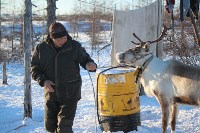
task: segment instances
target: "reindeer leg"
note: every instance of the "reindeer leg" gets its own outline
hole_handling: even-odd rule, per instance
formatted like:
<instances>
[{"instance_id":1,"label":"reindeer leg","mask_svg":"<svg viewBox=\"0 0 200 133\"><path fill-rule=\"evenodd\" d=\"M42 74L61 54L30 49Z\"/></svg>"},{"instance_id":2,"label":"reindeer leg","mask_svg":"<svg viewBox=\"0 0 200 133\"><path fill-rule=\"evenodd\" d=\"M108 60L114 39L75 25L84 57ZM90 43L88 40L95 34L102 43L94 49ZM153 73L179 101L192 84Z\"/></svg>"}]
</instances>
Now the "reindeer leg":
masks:
<instances>
[{"instance_id":1,"label":"reindeer leg","mask_svg":"<svg viewBox=\"0 0 200 133\"><path fill-rule=\"evenodd\" d=\"M166 100L166 98L161 98L164 100L162 101L161 101L162 115L162 133L167 133L167 128L169 117L170 112L169 108L169 104Z\"/></svg>"},{"instance_id":2,"label":"reindeer leg","mask_svg":"<svg viewBox=\"0 0 200 133\"><path fill-rule=\"evenodd\" d=\"M177 112L177 104L175 103L173 103L171 107L171 119L172 117L171 122L171 133L175 133L176 124Z\"/></svg>"},{"instance_id":3,"label":"reindeer leg","mask_svg":"<svg viewBox=\"0 0 200 133\"><path fill-rule=\"evenodd\" d=\"M155 94L158 101L161 107L162 111L162 133L167 133L167 128L170 112L169 106L170 104L170 100L169 100L163 95L159 95L159 94L154 92L154 94Z\"/></svg>"}]
</instances>

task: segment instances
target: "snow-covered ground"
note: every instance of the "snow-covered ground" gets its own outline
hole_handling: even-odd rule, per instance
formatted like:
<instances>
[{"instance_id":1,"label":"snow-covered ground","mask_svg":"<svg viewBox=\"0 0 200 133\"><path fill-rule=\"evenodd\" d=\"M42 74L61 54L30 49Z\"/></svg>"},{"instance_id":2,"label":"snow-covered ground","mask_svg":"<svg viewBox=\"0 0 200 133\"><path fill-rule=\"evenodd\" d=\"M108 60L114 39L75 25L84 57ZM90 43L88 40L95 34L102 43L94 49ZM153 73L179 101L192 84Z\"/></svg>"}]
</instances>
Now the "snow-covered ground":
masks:
<instances>
[{"instance_id":1,"label":"snow-covered ground","mask_svg":"<svg viewBox=\"0 0 200 133\"><path fill-rule=\"evenodd\" d=\"M23 127L22 120L24 111L23 107L24 95L24 68L23 63L9 63L7 67L8 85L0 85L0 133L46 133L44 126L44 100L43 89L34 81L32 81L32 119L27 119L25 124ZM93 81L95 87L95 73L90 73L92 78L92 83L91 81L87 71L82 69L81 68L81 73L83 81L82 90L82 98L79 102L75 119L73 129L75 133L95 133L97 126L98 133L102 132L99 125L95 120L97 116L92 85ZM150 98L146 96L140 96L141 122L141 126L138 127L138 133L161 133L161 110L159 105L155 98ZM179 112L176 128L178 133L200 133L200 108L182 105ZM107 50L101 52L98 59L97 53L93 53L93 59L97 62L103 66L109 65L110 60L109 51L108 53L110 47L107 47ZM81 43L86 47L90 54L91 50L88 44L88 37L85 33L80 33L78 38ZM0 75L2 75L2 69L0 65ZM0 83L2 83L2 77L0 77ZM168 125L168 132L170 132L170 128ZM131 131L132 133L137 131ZM121 131L117 132L121 133Z\"/></svg>"},{"instance_id":2,"label":"snow-covered ground","mask_svg":"<svg viewBox=\"0 0 200 133\"><path fill-rule=\"evenodd\" d=\"M23 85L24 75L24 71L23 64L8 64L7 69L8 81L9 85L1 85L0 88L0 133L45 133L43 117L44 113L44 109L43 88L39 87L35 81L32 82L32 96L33 116L32 120L27 121L26 126L20 127L22 125L23 111L23 100L24 89ZM95 133L95 124L96 108L95 108L92 84L88 75L87 71L82 69L81 72L83 80L82 94L82 98L79 102L77 112L74 123L73 129L75 133ZM149 98L145 96L140 96L141 120L141 126L137 128L139 133L161 133L161 110L155 98ZM177 124L177 133L200 133L200 108L194 107L185 106L181 106L179 113ZM94 85L95 81L94 73L90 73L92 77ZM97 122L98 133L102 132L101 131Z\"/></svg>"}]
</instances>

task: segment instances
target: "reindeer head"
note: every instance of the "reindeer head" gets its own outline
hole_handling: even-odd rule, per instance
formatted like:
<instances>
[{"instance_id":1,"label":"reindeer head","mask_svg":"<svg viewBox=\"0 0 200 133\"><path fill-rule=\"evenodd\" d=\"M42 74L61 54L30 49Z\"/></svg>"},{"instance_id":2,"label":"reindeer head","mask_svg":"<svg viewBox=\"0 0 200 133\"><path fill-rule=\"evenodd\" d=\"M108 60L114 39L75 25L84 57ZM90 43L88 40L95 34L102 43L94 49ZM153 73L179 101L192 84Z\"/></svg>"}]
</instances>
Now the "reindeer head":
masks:
<instances>
[{"instance_id":1,"label":"reindeer head","mask_svg":"<svg viewBox=\"0 0 200 133\"><path fill-rule=\"evenodd\" d=\"M149 55L148 51L149 51L150 44L157 42L161 40L162 40L163 37L167 35L166 33L168 29L164 24L164 28L163 31L162 31L160 36L155 40L153 41L149 41L145 42L143 41L133 33L133 36L137 38L140 42L141 43L136 43L132 41L131 42L136 45L134 48L129 49L124 52L117 53L116 55L116 59L119 64L132 64L138 60L142 59L143 58L148 55Z\"/></svg>"},{"instance_id":2,"label":"reindeer head","mask_svg":"<svg viewBox=\"0 0 200 133\"><path fill-rule=\"evenodd\" d=\"M149 54L148 52L149 50L149 42L147 42L144 46L140 45L136 45L136 47L129 49L124 52L117 53L116 55L116 59L119 64L130 64L128 65L132 64L138 60L143 58Z\"/></svg>"}]
</instances>

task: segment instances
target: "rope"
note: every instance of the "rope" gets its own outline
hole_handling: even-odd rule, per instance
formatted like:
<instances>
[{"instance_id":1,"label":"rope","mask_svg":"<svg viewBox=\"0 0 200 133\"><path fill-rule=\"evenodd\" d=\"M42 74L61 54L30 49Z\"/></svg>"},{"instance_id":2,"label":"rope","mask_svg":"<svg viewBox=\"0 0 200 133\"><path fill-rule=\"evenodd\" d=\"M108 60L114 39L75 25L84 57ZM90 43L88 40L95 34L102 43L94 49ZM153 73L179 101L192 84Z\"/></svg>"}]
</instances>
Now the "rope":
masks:
<instances>
[{"instance_id":1,"label":"rope","mask_svg":"<svg viewBox=\"0 0 200 133\"><path fill-rule=\"evenodd\" d=\"M94 87L91 76L88 70L87 69L88 75L89 75L92 86L93 90L94 98L95 104L95 108L97 107L96 104L95 91ZM96 133L97 133L97 125L96 116L96 112L95 115L95 129ZM95 110L95 111L96 111L97 110Z\"/></svg>"}]
</instances>

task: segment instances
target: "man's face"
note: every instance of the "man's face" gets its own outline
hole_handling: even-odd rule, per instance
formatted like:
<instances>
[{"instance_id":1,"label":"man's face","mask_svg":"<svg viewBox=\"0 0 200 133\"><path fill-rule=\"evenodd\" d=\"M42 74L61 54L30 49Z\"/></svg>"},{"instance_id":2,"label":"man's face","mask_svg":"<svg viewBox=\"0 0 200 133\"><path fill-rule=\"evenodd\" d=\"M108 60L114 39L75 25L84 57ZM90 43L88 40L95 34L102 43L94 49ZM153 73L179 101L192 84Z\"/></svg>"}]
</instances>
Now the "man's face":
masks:
<instances>
[{"instance_id":1,"label":"man's face","mask_svg":"<svg viewBox=\"0 0 200 133\"><path fill-rule=\"evenodd\" d=\"M53 39L52 39L56 48L62 47L65 42L67 41L67 36L64 36L64 37Z\"/></svg>"}]
</instances>

